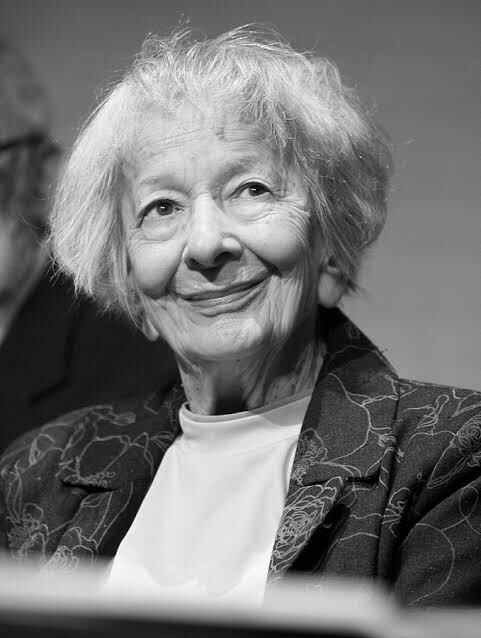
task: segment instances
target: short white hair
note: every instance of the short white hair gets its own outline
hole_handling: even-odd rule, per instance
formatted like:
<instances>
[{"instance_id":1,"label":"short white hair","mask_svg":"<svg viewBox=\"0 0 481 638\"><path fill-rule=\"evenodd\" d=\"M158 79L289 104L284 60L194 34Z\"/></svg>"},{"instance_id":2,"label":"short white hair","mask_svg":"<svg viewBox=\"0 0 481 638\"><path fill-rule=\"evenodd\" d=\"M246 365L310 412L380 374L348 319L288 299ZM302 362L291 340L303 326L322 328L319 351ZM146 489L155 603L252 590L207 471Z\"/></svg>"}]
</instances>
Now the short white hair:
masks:
<instances>
[{"instance_id":1,"label":"short white hair","mask_svg":"<svg viewBox=\"0 0 481 638\"><path fill-rule=\"evenodd\" d=\"M326 59L296 51L275 33L245 26L211 39L196 39L190 30L178 30L167 37L149 36L132 66L90 117L75 144L58 189L51 222L51 242L55 258L62 269L73 276L77 288L96 298L104 307L122 309L138 324L141 311L139 297L129 275L127 249L120 213L123 167L143 113L154 106L171 115L187 100L201 107L215 106L217 111L261 130L274 150L300 171L308 185L312 209L317 214L326 251L338 268L347 289L354 289L361 257L367 247L377 238L385 222L387 188L391 162L390 153L383 134L360 102L355 92L343 84L336 66Z\"/></svg>"}]
</instances>

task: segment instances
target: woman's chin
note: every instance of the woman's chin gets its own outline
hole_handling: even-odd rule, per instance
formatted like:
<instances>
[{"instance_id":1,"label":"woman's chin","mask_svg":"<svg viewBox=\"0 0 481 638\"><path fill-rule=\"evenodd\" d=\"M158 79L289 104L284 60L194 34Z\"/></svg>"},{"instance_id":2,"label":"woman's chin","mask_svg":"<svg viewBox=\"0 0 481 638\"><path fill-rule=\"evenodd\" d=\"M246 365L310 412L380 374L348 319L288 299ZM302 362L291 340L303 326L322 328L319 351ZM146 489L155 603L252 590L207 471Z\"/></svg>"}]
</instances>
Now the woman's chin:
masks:
<instances>
[{"instance_id":1,"label":"woman's chin","mask_svg":"<svg viewBox=\"0 0 481 638\"><path fill-rule=\"evenodd\" d=\"M226 361L249 357L251 355L270 347L272 332L259 324L251 317L244 321L232 321L227 318L211 322L211 325L193 326L188 335L182 341L172 345L173 350L181 357L189 361Z\"/></svg>"}]
</instances>

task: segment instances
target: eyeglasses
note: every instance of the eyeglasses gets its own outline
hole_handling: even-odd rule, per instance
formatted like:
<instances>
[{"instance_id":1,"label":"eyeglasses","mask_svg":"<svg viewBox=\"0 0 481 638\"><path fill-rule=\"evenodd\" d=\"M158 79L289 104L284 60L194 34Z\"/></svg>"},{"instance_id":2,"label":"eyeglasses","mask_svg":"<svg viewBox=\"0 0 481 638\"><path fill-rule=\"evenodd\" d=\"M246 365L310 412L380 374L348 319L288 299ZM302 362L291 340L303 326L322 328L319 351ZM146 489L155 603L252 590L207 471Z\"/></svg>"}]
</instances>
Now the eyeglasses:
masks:
<instances>
[{"instance_id":1,"label":"eyeglasses","mask_svg":"<svg viewBox=\"0 0 481 638\"><path fill-rule=\"evenodd\" d=\"M59 146L44 135L39 133L32 133L30 134L10 139L0 143L0 153L5 151L24 146L31 147L37 149L39 149L44 157L51 155L59 150Z\"/></svg>"}]
</instances>

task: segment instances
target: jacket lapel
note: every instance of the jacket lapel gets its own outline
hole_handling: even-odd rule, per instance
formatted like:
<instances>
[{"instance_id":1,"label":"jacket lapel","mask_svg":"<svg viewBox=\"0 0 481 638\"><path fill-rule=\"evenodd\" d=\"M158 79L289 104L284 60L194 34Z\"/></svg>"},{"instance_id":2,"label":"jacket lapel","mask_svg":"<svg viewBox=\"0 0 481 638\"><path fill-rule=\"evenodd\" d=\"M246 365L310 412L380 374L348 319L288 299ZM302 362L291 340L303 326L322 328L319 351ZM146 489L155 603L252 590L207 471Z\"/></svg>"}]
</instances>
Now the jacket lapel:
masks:
<instances>
[{"instance_id":1,"label":"jacket lapel","mask_svg":"<svg viewBox=\"0 0 481 638\"><path fill-rule=\"evenodd\" d=\"M276 537L270 563L268 582L272 583L282 577L288 569L296 568L296 561L306 569L304 556L311 540L324 527L326 532L323 543L325 545L349 509L341 504L348 502L348 493L357 482L378 482L381 460L385 449L392 436L392 423L395 416L399 395L397 375L376 347L337 309L321 317L321 321L327 322L327 353L304 420L295 456L285 505ZM313 569L319 561L313 560L315 553L309 557L307 569ZM315 549L318 553L327 551L326 546Z\"/></svg>"},{"instance_id":2,"label":"jacket lapel","mask_svg":"<svg viewBox=\"0 0 481 638\"><path fill-rule=\"evenodd\" d=\"M75 513L70 519L46 567L74 568L80 559L95 561L98 556L110 557L115 555L119 544L131 525L165 452L176 437L179 429L177 414L185 396L180 386L175 386L164 400L155 395L124 410L119 406L99 406L90 409L79 423L62 457L58 477L63 485L73 491L80 491L82 495Z\"/></svg>"}]
</instances>

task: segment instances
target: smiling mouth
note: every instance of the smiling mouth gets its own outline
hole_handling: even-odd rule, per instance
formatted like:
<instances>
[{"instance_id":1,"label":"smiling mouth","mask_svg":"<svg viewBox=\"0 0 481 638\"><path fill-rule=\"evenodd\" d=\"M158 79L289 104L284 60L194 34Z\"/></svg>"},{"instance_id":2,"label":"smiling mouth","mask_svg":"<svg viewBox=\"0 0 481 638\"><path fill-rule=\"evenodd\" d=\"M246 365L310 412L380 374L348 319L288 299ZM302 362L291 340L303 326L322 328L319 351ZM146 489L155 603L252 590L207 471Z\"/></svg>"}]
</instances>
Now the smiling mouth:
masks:
<instances>
[{"instance_id":1,"label":"smiling mouth","mask_svg":"<svg viewBox=\"0 0 481 638\"><path fill-rule=\"evenodd\" d=\"M231 286L215 288L201 291L190 294L177 294L178 298L206 314L217 314L225 312L232 312L240 309L248 303L264 289L267 278L262 278L239 283Z\"/></svg>"}]
</instances>

